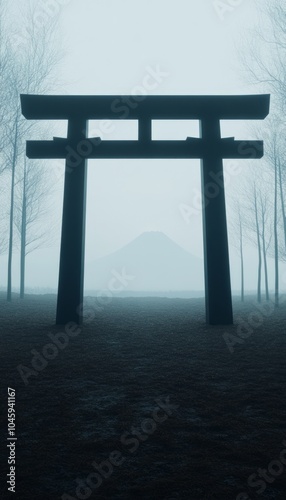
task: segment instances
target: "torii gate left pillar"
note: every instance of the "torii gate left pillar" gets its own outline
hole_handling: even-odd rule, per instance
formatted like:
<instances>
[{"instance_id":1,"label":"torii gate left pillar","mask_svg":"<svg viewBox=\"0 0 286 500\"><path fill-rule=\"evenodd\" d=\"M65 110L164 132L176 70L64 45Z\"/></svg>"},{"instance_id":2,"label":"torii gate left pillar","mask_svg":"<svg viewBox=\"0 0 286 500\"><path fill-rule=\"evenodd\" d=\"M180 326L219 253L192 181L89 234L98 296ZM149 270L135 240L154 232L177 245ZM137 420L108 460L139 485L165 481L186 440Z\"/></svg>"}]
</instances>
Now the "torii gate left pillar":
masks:
<instances>
[{"instance_id":1,"label":"torii gate left pillar","mask_svg":"<svg viewBox=\"0 0 286 500\"><path fill-rule=\"evenodd\" d=\"M87 161L84 156L78 154L78 159L76 168L71 165L69 159L66 159L63 208L59 274L56 323L60 325L65 324L70 321L80 324L82 319L79 309L83 301L85 242L86 206ZM78 144L86 140L87 134L87 121L83 119L74 119L68 121L68 140L72 149L76 151Z\"/></svg>"}]
</instances>

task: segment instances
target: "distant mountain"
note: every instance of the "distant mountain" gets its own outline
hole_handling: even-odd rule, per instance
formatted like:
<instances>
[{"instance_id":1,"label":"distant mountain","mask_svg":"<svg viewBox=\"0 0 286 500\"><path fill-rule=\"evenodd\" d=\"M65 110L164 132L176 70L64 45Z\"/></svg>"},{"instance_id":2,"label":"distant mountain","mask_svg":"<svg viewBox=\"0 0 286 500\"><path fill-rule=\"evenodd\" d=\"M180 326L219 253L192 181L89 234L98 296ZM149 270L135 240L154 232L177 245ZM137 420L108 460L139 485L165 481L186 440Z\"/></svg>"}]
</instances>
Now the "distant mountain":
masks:
<instances>
[{"instance_id":1,"label":"distant mountain","mask_svg":"<svg viewBox=\"0 0 286 500\"><path fill-rule=\"evenodd\" d=\"M182 248L162 232L145 232L119 250L105 257L85 263L85 290L97 290L108 289L110 284L116 288L122 287L122 291L169 291L204 290L203 271L203 261ZM123 275L122 281L118 280L118 276Z\"/></svg>"}]
</instances>

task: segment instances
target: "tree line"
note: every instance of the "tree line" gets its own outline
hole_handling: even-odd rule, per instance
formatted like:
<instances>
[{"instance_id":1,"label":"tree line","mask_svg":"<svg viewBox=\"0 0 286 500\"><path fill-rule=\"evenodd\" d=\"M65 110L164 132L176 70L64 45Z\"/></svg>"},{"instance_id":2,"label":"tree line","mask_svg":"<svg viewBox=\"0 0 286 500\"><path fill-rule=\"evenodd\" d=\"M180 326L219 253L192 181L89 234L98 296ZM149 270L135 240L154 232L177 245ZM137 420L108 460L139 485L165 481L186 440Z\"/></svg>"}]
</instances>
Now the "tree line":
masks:
<instances>
[{"instance_id":1,"label":"tree line","mask_svg":"<svg viewBox=\"0 0 286 500\"><path fill-rule=\"evenodd\" d=\"M26 256L50 238L48 210L51 204L50 196L53 190L53 179L43 162L27 159L25 152L27 139L32 132L41 138L44 130L38 123L25 121L21 113L20 94L33 94L48 93L55 88L55 72L60 56L55 36L56 21L47 17L45 25L35 22L36 2L29 1L16 14L8 0L0 0L0 148L0 207L1 211L0 232L0 254L7 253L7 300L12 301L12 268L15 249L20 252L20 295L23 299L25 292L25 276Z\"/></svg>"},{"instance_id":2,"label":"tree line","mask_svg":"<svg viewBox=\"0 0 286 500\"><path fill-rule=\"evenodd\" d=\"M231 230L233 242L239 252L240 260L241 290L241 301L245 298L245 246L248 242L255 247L257 252L257 299L259 303L264 298L270 301L270 293L268 260L271 256L274 260L274 297L275 305L279 306L280 280L280 263L286 260L286 192L285 188L286 172L285 164L286 148L286 126L285 122L286 86L286 0L268 0L262 4L256 3L261 15L256 28L252 32L241 49L240 58L244 72L243 76L257 91L271 94L271 107L270 114L264 125L255 126L250 129L254 139L263 139L265 152L264 157L256 166L249 165L248 174L246 168L244 180L236 188L236 193L231 202Z\"/></svg>"}]
</instances>

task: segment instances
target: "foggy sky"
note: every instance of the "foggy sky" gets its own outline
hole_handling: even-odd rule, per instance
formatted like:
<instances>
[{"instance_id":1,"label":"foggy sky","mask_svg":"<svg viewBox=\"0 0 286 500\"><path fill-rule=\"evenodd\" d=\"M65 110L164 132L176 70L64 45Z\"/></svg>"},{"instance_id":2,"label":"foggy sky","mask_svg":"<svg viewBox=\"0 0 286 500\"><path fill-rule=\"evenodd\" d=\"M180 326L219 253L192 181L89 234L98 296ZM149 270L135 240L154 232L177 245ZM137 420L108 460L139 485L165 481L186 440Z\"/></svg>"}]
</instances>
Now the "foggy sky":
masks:
<instances>
[{"instance_id":1,"label":"foggy sky","mask_svg":"<svg viewBox=\"0 0 286 500\"><path fill-rule=\"evenodd\" d=\"M240 78L241 66L237 51L249 30L256 25L257 15L254 1L244 0L220 17L212 0L200 1L180 0L174 2L163 0L83 0L54 0L54 10L47 7L48 2L42 0L39 4L39 18L54 15L61 15L61 34L65 55L58 68L61 84L56 93L65 94L138 94L147 89L144 82L148 81L147 95L174 94L242 94L255 93L258 89L248 85ZM92 260L115 251L145 231L162 231L184 248L199 257L203 257L202 220L200 211L186 222L181 212L182 205L193 206L200 189L199 161L179 160L136 161L132 160L89 161L87 213L86 260ZM153 138L185 139L187 135L198 135L198 123L165 123L153 124ZM105 123L91 122L90 132L100 132L101 138L116 139L136 138L137 129L134 123ZM31 263L40 269L40 263L45 256L53 255L53 260L58 253L60 228L58 224L58 242L50 249L35 252L27 264L27 283L41 281L40 276L33 275ZM64 162L50 161L48 165L55 177L58 189L55 198L58 220L61 212ZM245 123L222 123L223 136L234 136L244 139L251 139ZM256 282L255 249L248 252L246 263L248 287L254 288ZM226 194L227 200L235 190L236 183L249 166L243 166L239 175L230 179ZM238 261L235 252L231 250L232 263L235 269L233 286L239 287ZM1 282L5 281L3 266L1 264Z\"/></svg>"}]
</instances>

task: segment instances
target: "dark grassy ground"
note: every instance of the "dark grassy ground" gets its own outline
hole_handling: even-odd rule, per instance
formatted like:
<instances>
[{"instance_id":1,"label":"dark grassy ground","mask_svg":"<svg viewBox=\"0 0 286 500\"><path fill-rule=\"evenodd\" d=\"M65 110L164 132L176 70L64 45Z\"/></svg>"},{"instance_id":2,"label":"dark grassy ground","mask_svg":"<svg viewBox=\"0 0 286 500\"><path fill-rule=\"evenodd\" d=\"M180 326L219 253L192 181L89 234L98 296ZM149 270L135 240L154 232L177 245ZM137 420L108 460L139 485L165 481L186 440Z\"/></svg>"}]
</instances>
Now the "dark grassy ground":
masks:
<instances>
[{"instance_id":1,"label":"dark grassy ground","mask_svg":"<svg viewBox=\"0 0 286 500\"><path fill-rule=\"evenodd\" d=\"M258 309L250 297L244 305L234 299L235 325L231 327L206 327L204 320L204 301L200 299L114 299L89 323L84 326L76 337L70 338L69 343L43 370L30 376L25 386L17 367L21 364L32 369L32 349L42 352L46 344L52 343L47 334L64 330L54 326L55 296L30 296L21 302L16 296L11 304L6 304L3 294L0 298L1 400L1 444L2 468L0 497L24 500L48 500L61 499L64 493L70 494L68 498L197 500L206 499L236 499L239 492L248 491L250 499L286 499L286 466L267 486L264 493L256 494L260 487L247 487L247 479L260 468L267 469L286 447L286 410L285 391L286 367L285 304L264 319L243 342L235 344L233 354L227 347L223 334L227 332L236 335L241 321L258 321L253 314ZM6 478L7 470L7 420L6 415L7 385L16 389L17 459L17 495L7 495ZM85 480L94 470L92 463L106 461L113 450L120 450L125 460L96 489L76 491L78 478ZM157 406L157 398L167 398L178 407L148 435L142 431L136 451L131 452L135 441L120 442L125 432L131 438L132 428L144 428ZM87 305L93 306L91 298Z\"/></svg>"}]
</instances>

